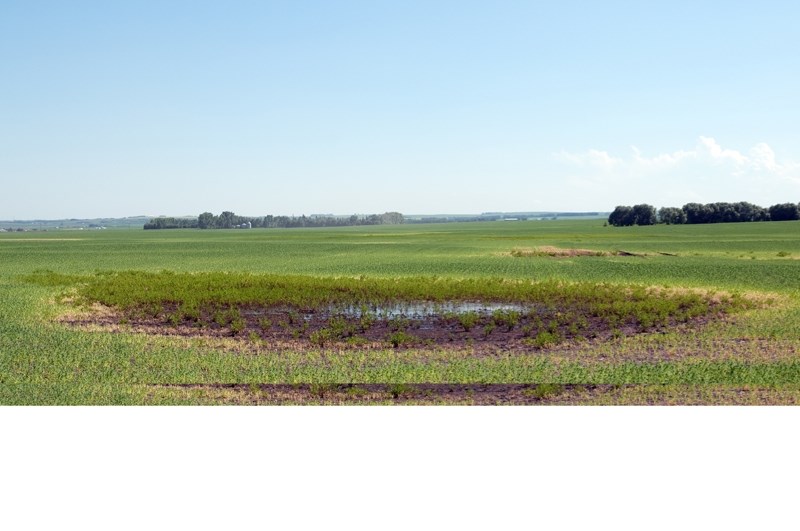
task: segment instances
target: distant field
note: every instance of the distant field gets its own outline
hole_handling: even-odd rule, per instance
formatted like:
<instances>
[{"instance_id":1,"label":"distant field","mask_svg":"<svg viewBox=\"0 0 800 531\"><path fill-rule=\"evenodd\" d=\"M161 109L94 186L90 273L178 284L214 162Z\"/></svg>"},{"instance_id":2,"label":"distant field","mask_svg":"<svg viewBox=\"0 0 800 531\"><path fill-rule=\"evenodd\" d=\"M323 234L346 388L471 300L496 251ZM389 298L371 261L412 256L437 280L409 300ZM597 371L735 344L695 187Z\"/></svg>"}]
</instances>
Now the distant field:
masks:
<instances>
[{"instance_id":1,"label":"distant field","mask_svg":"<svg viewBox=\"0 0 800 531\"><path fill-rule=\"evenodd\" d=\"M800 395L800 222L784 222L606 228L601 220L464 223L315 229L191 230L136 231L126 230L0 233L0 404L388 403L695 403L794 404ZM617 335L612 327L595 337L562 333L564 341L541 344L520 341L513 349L496 348L490 353L478 347L482 337L459 338L455 347L437 344L350 346L343 341L293 345L272 341L279 325L259 336L230 333L208 313L208 329L219 330L214 337L177 333L165 320L159 333L137 329L125 321L101 320L88 313L89 301L76 305L83 287L122 271L220 272L321 277L364 277L368 280L439 277L459 281L486 278L531 282L600 283L618 285L728 292L754 302L729 313L684 323L666 319L657 330ZM497 336L487 317L481 324L489 338Z\"/></svg>"}]
</instances>

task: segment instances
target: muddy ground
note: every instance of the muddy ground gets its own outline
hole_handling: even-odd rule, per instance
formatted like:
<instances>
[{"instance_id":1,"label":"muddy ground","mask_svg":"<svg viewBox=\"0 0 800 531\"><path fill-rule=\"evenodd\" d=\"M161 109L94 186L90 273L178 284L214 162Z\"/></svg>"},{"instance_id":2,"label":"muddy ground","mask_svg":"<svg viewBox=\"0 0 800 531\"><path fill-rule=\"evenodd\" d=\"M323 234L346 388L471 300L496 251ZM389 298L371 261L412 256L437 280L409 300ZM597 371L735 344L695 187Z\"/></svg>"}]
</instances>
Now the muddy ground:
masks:
<instances>
[{"instance_id":1,"label":"muddy ground","mask_svg":"<svg viewBox=\"0 0 800 531\"><path fill-rule=\"evenodd\" d=\"M483 352L540 350L581 341L602 341L642 333L657 333L679 326L690 329L706 324L712 317L699 317L680 323L674 321L654 326L644 326L632 320L611 326L603 317L573 310L530 312L471 312L468 316L456 314L395 315L390 317L373 315L357 316L311 310L301 311L271 308L247 307L217 311L206 311L194 318L178 317L177 309L173 308L156 317L133 312L123 313L96 305L93 311L67 317L64 321L77 326L100 326L107 329L131 331L159 335L205 338L225 338L260 344L268 347L360 349L423 349L428 348L461 350L466 349Z\"/></svg>"}]
</instances>

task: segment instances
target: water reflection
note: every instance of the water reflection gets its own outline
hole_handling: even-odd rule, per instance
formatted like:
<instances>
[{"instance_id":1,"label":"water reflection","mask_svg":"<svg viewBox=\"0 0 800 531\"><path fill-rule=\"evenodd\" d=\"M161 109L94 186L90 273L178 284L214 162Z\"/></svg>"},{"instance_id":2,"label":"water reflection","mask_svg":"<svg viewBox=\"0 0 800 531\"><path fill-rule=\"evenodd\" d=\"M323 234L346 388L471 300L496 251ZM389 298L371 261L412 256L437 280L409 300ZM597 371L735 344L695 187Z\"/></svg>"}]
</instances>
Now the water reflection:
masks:
<instances>
[{"instance_id":1,"label":"water reflection","mask_svg":"<svg viewBox=\"0 0 800 531\"><path fill-rule=\"evenodd\" d=\"M308 320L314 317L327 317L339 315L349 318L359 319L366 316L382 319L404 318L417 319L447 315L473 313L488 315L498 311L516 311L522 313L529 311L537 305L508 302L457 301L441 303L423 302L410 302L391 304L331 305L324 309L310 310L302 310L290 307L278 307L251 309L242 310L242 314L251 316L268 315L281 316L292 315L299 319Z\"/></svg>"},{"instance_id":2,"label":"water reflection","mask_svg":"<svg viewBox=\"0 0 800 531\"><path fill-rule=\"evenodd\" d=\"M350 317L359 318L365 315L369 315L384 318L404 317L409 318L421 318L451 314L477 313L482 314L490 314L496 311L516 311L523 312L529 310L530 306L519 303L467 302L432 303L425 302L403 303L388 305L370 305L331 307L327 312L331 314L340 314Z\"/></svg>"}]
</instances>

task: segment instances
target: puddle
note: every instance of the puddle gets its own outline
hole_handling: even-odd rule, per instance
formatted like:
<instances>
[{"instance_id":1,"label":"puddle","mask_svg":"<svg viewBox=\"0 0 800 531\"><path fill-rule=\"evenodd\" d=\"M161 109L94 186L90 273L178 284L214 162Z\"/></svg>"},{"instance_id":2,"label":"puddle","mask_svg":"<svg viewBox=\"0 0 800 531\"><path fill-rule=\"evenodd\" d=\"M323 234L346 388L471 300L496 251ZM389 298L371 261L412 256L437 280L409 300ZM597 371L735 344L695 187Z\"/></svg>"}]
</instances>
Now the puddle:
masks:
<instances>
[{"instance_id":1,"label":"puddle","mask_svg":"<svg viewBox=\"0 0 800 531\"><path fill-rule=\"evenodd\" d=\"M338 315L358 319L365 315L383 319L401 318L416 319L422 319L450 314L477 313L483 315L489 315L498 310L526 312L535 306L520 303L464 302L456 302L436 303L422 302L402 303L386 305L351 305L343 306L333 305L321 310L300 311L286 307L241 311L245 315L284 315L292 313L305 320L309 320L315 316L328 317Z\"/></svg>"},{"instance_id":2,"label":"puddle","mask_svg":"<svg viewBox=\"0 0 800 531\"><path fill-rule=\"evenodd\" d=\"M339 313L349 317L359 318L366 313L373 316L387 318L403 317L410 318L426 318L450 313L457 314L471 313L490 314L497 310L518 311L522 312L527 311L531 307L518 303L456 302L447 303L409 303L389 305L331 307L328 312L332 314Z\"/></svg>"}]
</instances>

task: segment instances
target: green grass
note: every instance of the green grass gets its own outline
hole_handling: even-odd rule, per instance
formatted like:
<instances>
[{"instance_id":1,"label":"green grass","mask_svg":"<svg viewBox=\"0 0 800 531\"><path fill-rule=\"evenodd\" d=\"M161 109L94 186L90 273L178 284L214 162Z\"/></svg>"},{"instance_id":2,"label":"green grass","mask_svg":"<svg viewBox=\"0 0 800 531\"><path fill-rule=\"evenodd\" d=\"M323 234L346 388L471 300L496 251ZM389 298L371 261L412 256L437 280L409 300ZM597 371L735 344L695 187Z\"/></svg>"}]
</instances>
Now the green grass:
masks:
<instances>
[{"instance_id":1,"label":"green grass","mask_svg":"<svg viewBox=\"0 0 800 531\"><path fill-rule=\"evenodd\" d=\"M795 270L800 253L800 223L792 222L605 228L597 221L487 223L238 231L86 231L0 234L0 251L4 274L27 273L44 268L63 273L85 273L102 270L238 271L304 275L389 277L408 276L489 277L633 282L772 290L798 289L789 272ZM617 257L583 257L572 259L553 259L549 257L514 258L510 253L514 248L542 246L647 253L668 252L679 256Z\"/></svg>"},{"instance_id":2,"label":"green grass","mask_svg":"<svg viewBox=\"0 0 800 531\"><path fill-rule=\"evenodd\" d=\"M800 222L611 228L597 221L483 223L318 229L232 231L85 231L0 234L0 404L129 404L174 403L171 393L156 384L279 383L499 383L698 386L757 386L794 394L800 379L800 274ZM305 352L260 348L243 353L226 344L204 344L196 340L67 328L54 320L71 306L58 300L75 280L96 279L109 282L131 270L154 273L164 270L187 273L275 275L380 279L438 278L481 286L473 279L499 279L703 288L718 291L776 293L782 302L761 310L753 310L690 335L676 329L655 338L631 338L533 355L476 356L462 350L332 350L324 347ZM546 246L612 251L622 250L649 256L512 257L513 248ZM25 278L44 268L57 274L35 285ZM189 398L179 403L202 403L202 397Z\"/></svg>"}]
</instances>

